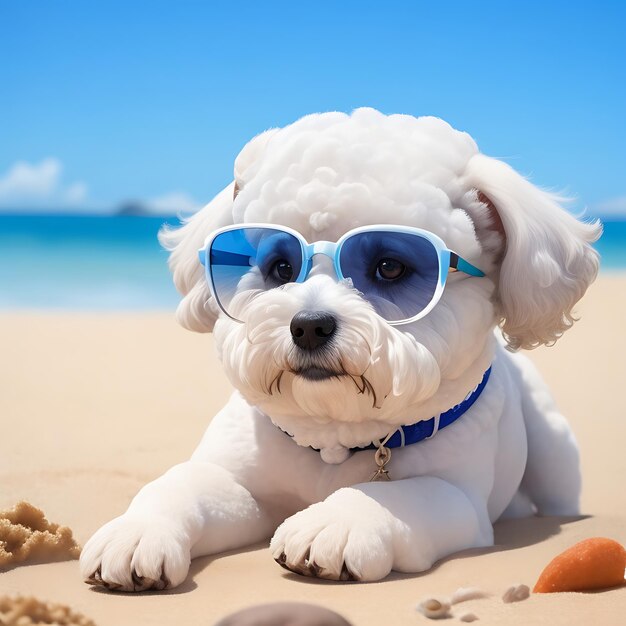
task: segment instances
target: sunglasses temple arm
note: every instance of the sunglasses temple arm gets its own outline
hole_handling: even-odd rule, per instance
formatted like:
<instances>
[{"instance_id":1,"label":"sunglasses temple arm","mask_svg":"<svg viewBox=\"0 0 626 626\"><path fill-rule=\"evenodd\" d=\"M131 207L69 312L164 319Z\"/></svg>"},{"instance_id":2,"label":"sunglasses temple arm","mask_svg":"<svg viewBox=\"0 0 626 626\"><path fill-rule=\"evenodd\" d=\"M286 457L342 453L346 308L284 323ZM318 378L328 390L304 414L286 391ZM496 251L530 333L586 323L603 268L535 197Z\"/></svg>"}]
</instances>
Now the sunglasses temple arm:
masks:
<instances>
[{"instance_id":1,"label":"sunglasses temple arm","mask_svg":"<svg viewBox=\"0 0 626 626\"><path fill-rule=\"evenodd\" d=\"M459 271L461 271L469 275L479 277L483 277L486 275L482 271L455 253L450 250L450 267Z\"/></svg>"}]
</instances>

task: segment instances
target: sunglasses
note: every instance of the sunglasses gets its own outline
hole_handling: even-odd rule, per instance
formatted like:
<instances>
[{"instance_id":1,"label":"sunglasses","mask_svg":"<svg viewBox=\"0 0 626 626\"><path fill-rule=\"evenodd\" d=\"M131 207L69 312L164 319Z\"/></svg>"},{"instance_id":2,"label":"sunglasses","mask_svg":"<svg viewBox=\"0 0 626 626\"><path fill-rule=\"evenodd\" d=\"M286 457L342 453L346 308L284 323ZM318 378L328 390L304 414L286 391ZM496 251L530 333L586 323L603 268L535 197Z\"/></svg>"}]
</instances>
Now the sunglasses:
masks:
<instances>
[{"instance_id":1,"label":"sunglasses","mask_svg":"<svg viewBox=\"0 0 626 626\"><path fill-rule=\"evenodd\" d=\"M440 300L450 271L460 271L471 276L482 277L485 273L449 249L439 237L425 230L403 226L379 225L356 228L345 233L337 242L321 241L308 243L301 234L287 227L268 224L250 224L243 226L227 226L211 233L199 253L212 294L224 314L239 322L248 302L258 294L292 283L303 283L311 271L313 255L322 254L332 259L338 280L348 280L366 301L391 325L410 323L427 315Z\"/></svg>"}]
</instances>

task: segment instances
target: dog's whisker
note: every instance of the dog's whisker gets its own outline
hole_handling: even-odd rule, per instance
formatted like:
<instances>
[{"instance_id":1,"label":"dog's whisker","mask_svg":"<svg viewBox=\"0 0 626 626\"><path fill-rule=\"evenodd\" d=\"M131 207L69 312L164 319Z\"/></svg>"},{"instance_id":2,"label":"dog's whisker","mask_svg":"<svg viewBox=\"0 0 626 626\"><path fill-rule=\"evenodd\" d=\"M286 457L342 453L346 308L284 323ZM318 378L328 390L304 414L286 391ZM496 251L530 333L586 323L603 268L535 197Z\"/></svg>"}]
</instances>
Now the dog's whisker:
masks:
<instances>
[{"instance_id":1,"label":"dog's whisker","mask_svg":"<svg viewBox=\"0 0 626 626\"><path fill-rule=\"evenodd\" d=\"M356 387L359 393L362 394L364 393L365 389L364 387L359 386L358 380L360 380L360 377L357 377L351 374L347 374L348 377L352 380Z\"/></svg>"},{"instance_id":2,"label":"dog's whisker","mask_svg":"<svg viewBox=\"0 0 626 626\"><path fill-rule=\"evenodd\" d=\"M374 387L364 374L368 368L361 374L357 376L350 374L341 363L343 374L348 376L354 383L360 394L364 394L367 392L369 396L371 393L373 400L373 408L379 409L382 407L377 404L377 395ZM362 385L359 385L358 381L361 381Z\"/></svg>"},{"instance_id":3,"label":"dog's whisker","mask_svg":"<svg viewBox=\"0 0 626 626\"><path fill-rule=\"evenodd\" d=\"M269 384L270 385L265 385L266 388L264 392L271 396L275 394L273 390L275 386L277 394L281 393L280 387L280 383L283 373L284 375L284 370L280 369L278 373L272 379Z\"/></svg>"},{"instance_id":4,"label":"dog's whisker","mask_svg":"<svg viewBox=\"0 0 626 626\"><path fill-rule=\"evenodd\" d=\"M275 379L277 392L280 394L281 393L280 384L282 379L283 373L284 375L284 370L281 370Z\"/></svg>"},{"instance_id":5,"label":"dog's whisker","mask_svg":"<svg viewBox=\"0 0 626 626\"><path fill-rule=\"evenodd\" d=\"M372 394L373 402L372 407L378 409L382 408L377 404L377 395L374 387L370 381L364 376L366 375L361 375L360 379L361 378L365 387L367 388L368 392Z\"/></svg>"}]
</instances>

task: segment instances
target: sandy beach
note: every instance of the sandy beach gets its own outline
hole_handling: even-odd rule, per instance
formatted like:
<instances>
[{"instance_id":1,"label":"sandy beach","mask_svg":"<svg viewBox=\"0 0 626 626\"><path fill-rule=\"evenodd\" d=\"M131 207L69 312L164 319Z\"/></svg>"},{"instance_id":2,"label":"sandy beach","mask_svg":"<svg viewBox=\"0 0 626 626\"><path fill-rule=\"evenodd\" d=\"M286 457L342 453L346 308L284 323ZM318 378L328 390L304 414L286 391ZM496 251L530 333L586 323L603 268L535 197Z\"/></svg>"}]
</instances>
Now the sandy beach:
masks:
<instances>
[{"instance_id":1,"label":"sandy beach","mask_svg":"<svg viewBox=\"0 0 626 626\"><path fill-rule=\"evenodd\" d=\"M582 454L584 485L581 519L535 518L498 523L495 548L453 556L422 575L393 575L378 584L348 584L321 582L292 575L275 564L265 545L193 561L189 579L178 589L163 593L117 594L95 590L82 583L77 561L18 567L0 575L0 594L28 594L66 604L92 618L100 626L187 624L209 626L222 616L253 603L277 600L299 600L322 604L341 613L356 626L430 623L415 611L416 603L427 596L450 594L461 586L474 586L494 594L491 598L468 601L460 612L473 611L483 624L621 624L626 612L626 587L600 593L537 595L517 604L504 604L499 597L512 582L533 585L544 566L560 551L587 537L608 536L626 544L626 392L626 328L626 274L605 274L593 285L577 309L582 318L553 348L544 348L528 353L543 373L578 438ZM217 360L211 336L185 332L168 313L98 314L26 312L0 314L0 425L0 511L24 499L43 509L49 520L70 526L81 545L103 523L123 512L132 496L147 482L190 455L210 419L231 392Z\"/></svg>"}]
</instances>

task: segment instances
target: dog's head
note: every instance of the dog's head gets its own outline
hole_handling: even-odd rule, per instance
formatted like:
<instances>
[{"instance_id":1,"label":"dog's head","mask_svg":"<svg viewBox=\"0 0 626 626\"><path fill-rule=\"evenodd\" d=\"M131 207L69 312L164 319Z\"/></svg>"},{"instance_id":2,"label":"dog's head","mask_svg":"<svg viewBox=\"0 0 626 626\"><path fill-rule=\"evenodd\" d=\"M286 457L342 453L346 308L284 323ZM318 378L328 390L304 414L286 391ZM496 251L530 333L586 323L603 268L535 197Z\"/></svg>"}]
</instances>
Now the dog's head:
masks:
<instances>
[{"instance_id":1,"label":"dog's head","mask_svg":"<svg viewBox=\"0 0 626 626\"><path fill-rule=\"evenodd\" d=\"M285 128L266 131L246 145L235 162L235 181L178 230L164 230L161 243L171 251L170 264L177 287L184 297L177 311L182 326L201 332L214 331L217 348L229 379L248 401L262 409L301 444L322 447L362 445L391 431L390 425L413 423L452 407L478 383L493 357L493 327L499 323L511 350L553 343L573 322L572 309L597 274L598 258L590 244L600 235L600 225L581 223L561 208L559 198L535 187L506 164L480 154L472 138L436 118L383 114L371 109L358 109L351 115L330 113L308 116ZM249 301L238 322L223 314L211 296L197 252L210 232L227 225L254 222L284 225L298 232L309 242L338 240L345 232L360 226L385 223L422 228L440 237L448 247L485 273L485 277L451 274L440 301L428 315L412 323L394 327L384 320L348 281L338 281L329 258L317 254L307 280L267 291ZM309 326L316 340L306 341Z\"/></svg>"}]
</instances>

